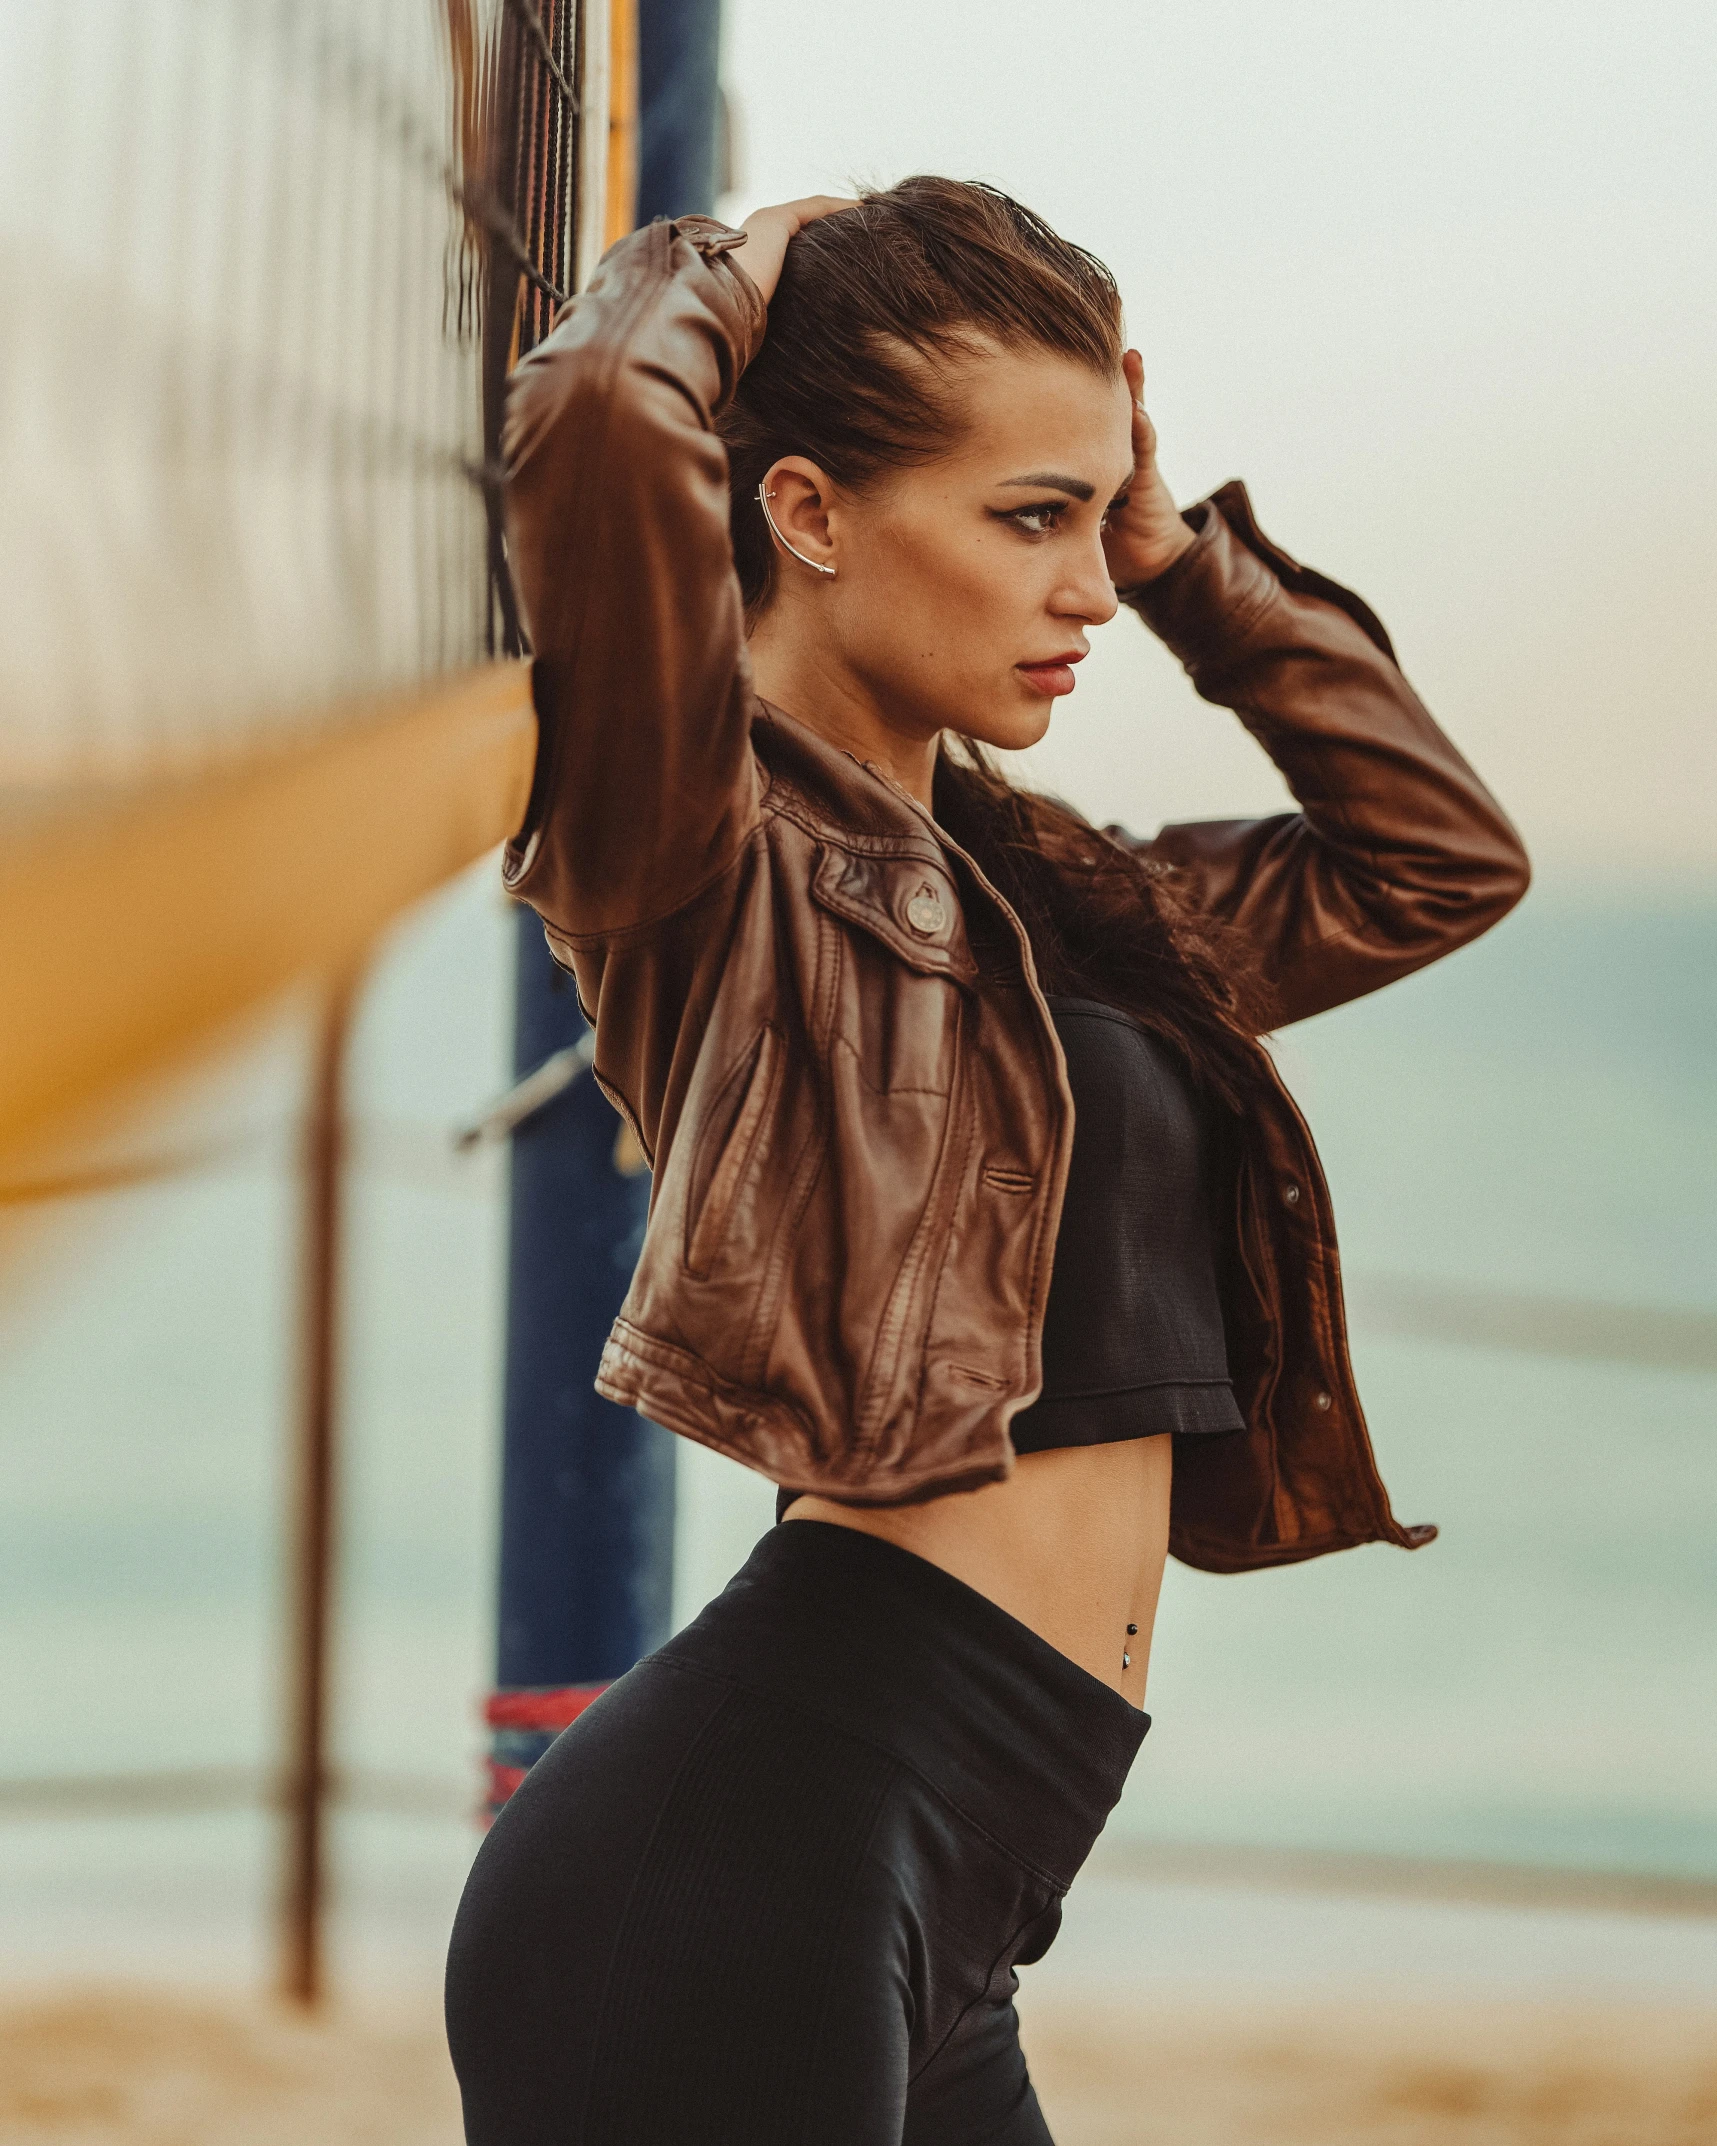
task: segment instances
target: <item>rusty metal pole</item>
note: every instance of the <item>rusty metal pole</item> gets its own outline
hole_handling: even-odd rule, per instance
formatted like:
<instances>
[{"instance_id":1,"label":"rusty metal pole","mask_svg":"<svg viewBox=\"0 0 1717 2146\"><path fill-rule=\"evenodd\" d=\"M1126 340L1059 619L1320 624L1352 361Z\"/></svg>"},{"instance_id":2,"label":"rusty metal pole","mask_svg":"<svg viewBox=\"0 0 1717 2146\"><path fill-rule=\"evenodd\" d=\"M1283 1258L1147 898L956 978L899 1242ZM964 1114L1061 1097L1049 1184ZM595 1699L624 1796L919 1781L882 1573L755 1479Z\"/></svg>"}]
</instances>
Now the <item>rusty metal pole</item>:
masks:
<instances>
[{"instance_id":1,"label":"rusty metal pole","mask_svg":"<svg viewBox=\"0 0 1717 2146\"><path fill-rule=\"evenodd\" d=\"M343 1148L343 1069L357 979L355 973L331 980L319 1011L304 1132L299 1414L296 1439L285 1763L283 1793L285 1828L279 1933L281 1994L294 2003L313 2007L322 1995L329 1675L336 1469Z\"/></svg>"}]
</instances>

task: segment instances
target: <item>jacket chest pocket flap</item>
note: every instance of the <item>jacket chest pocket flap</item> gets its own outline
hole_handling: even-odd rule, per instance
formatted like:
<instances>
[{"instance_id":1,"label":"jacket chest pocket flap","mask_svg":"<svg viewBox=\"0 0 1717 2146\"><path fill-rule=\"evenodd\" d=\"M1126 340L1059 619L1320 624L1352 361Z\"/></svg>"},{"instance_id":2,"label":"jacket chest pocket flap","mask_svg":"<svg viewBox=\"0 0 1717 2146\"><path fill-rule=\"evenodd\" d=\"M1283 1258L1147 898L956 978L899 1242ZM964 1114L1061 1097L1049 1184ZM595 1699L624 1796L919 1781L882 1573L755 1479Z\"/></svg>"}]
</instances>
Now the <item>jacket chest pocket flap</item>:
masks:
<instances>
[{"instance_id":1,"label":"jacket chest pocket flap","mask_svg":"<svg viewBox=\"0 0 1717 2146\"><path fill-rule=\"evenodd\" d=\"M866 931L912 970L972 986L978 975L951 875L943 864L912 856L857 854L823 844L812 880L811 895L826 911Z\"/></svg>"}]
</instances>

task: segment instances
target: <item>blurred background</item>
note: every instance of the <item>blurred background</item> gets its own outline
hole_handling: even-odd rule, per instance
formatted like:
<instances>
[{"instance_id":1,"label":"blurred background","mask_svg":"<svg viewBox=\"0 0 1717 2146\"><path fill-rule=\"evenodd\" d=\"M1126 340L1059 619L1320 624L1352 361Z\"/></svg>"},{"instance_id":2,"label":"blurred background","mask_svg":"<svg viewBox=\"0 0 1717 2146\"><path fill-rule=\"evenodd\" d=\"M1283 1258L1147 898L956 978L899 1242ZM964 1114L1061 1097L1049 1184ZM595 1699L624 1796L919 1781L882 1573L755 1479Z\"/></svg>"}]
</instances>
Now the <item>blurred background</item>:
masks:
<instances>
[{"instance_id":1,"label":"blurred background","mask_svg":"<svg viewBox=\"0 0 1717 2146\"><path fill-rule=\"evenodd\" d=\"M930 170L997 181L1112 265L1173 483L1188 502L1238 474L1273 539L1373 603L1415 684L1521 825L1539 873L1526 906L1450 963L1278 1039L1330 1170L1363 1392L1397 1511L1443 1529L1420 1556L1379 1548L1235 1579L1171 1568L1151 1664L1152 1738L1021 2012L1061 2139L1717 2140L1717 751L1710 682L1717 272L1710 244L1717 25L1694 5L1213 4L723 0L718 212ZM503 1748L482 1715L496 1685L589 1687L626 1661L511 1677L496 1665L511 1163L504 1138L454 1145L525 1065L518 932L491 853L519 781L519 689L495 717L493 808L445 834L442 718L501 677L509 624L488 576L486 398L638 187L636 109L709 10L626 8L108 4L0 24L0 239L15 294L0 329L0 831L15 870L54 898L17 927L0 992L79 918L54 994L36 971L0 1024L90 1040L161 922L103 833L138 795L178 807L268 759L399 731L359 824L284 816L280 855L233 835L265 893L323 879L341 914L167 1031L133 1008L128 1084L55 1071L0 1159L0 2077L0 2138L457 2137L434 2015L441 1949ZM332 1456L321 2005L275 2013L283 1865L277 1783L301 1724L306 1178L331 1005L347 1008ZM1018 773L1132 828L1281 809L1279 779L1127 616L1099 635L1075 697ZM655 1566L634 1623L686 1621L771 1521L771 1486L684 1443L648 1463ZM565 174L560 224L537 229L478 139L504 104L506 24L527 68L607 71L606 209L589 143L538 132ZM382 894L340 879L352 845L423 840ZM503 225L534 265L492 303ZM164 855L206 854L194 818L165 822Z\"/></svg>"}]
</instances>

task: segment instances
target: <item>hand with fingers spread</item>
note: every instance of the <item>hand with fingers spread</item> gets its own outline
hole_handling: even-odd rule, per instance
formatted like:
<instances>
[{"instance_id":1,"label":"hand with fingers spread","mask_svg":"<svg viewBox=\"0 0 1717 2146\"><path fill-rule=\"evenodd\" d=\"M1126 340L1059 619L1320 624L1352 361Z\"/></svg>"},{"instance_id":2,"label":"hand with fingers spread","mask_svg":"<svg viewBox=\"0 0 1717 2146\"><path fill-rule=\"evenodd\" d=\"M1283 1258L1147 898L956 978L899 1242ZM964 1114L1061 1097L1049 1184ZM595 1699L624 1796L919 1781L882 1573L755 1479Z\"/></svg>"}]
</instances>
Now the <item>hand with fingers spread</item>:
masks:
<instances>
[{"instance_id":1,"label":"hand with fingers spread","mask_svg":"<svg viewBox=\"0 0 1717 2146\"><path fill-rule=\"evenodd\" d=\"M790 240L807 225L823 217L859 205L853 198L817 195L759 209L742 223L748 239L739 261L767 304L773 298Z\"/></svg>"},{"instance_id":2,"label":"hand with fingers spread","mask_svg":"<svg viewBox=\"0 0 1717 2146\"><path fill-rule=\"evenodd\" d=\"M1110 511L1104 534L1104 547L1111 578L1117 588L1126 589L1157 578L1183 554L1194 539L1157 467L1157 431L1143 403L1144 377L1142 356L1135 349L1124 353L1124 371L1133 399L1132 446L1134 465L1124 506Z\"/></svg>"}]
</instances>

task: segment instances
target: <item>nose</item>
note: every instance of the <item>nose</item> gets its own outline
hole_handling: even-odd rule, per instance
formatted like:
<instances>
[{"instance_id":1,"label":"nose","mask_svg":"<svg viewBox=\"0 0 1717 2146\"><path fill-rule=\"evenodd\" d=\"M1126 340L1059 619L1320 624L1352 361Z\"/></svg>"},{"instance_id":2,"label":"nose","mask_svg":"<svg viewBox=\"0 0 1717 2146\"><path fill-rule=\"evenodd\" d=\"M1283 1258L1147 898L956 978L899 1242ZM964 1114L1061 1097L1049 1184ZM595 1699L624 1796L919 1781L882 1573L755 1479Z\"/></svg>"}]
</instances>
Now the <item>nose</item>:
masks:
<instances>
[{"instance_id":1,"label":"nose","mask_svg":"<svg viewBox=\"0 0 1717 2146\"><path fill-rule=\"evenodd\" d=\"M1109 575L1099 533L1088 546L1081 546L1077 558L1068 562L1069 572L1051 604L1057 615L1077 620L1084 624L1100 626L1116 616L1119 606L1114 587Z\"/></svg>"}]
</instances>

